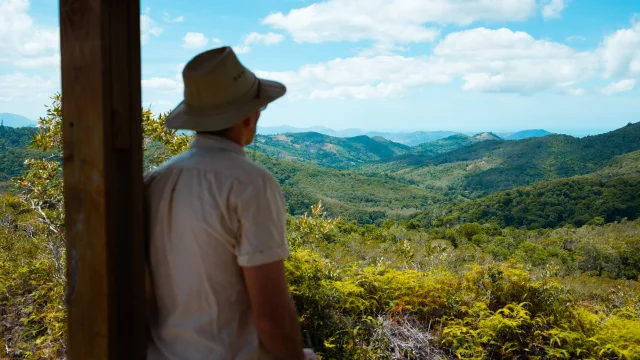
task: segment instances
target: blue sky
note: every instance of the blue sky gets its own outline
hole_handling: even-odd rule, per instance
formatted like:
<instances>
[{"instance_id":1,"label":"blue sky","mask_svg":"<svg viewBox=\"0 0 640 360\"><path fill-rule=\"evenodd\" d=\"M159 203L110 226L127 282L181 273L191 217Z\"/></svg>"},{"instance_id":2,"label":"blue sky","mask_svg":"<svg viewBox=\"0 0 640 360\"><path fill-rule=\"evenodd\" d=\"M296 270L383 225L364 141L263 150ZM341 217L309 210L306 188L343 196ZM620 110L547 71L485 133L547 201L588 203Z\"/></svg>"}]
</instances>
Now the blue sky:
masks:
<instances>
[{"instance_id":1,"label":"blue sky","mask_svg":"<svg viewBox=\"0 0 640 360\"><path fill-rule=\"evenodd\" d=\"M180 101L182 93L180 70L198 52L222 45L234 46L242 62L259 75L284 82L289 94L268 108L261 118L262 126L289 125L301 127L321 125L337 129L350 128L403 131L408 130L504 131L535 128L580 135L603 132L640 120L640 89L640 2L633 0L336 0L314 2L309 0L239 0L220 2L144 0L142 6L143 103L156 111L168 111ZM44 114L48 95L59 89L58 0L0 0L0 112L17 113L34 119Z\"/></svg>"}]
</instances>

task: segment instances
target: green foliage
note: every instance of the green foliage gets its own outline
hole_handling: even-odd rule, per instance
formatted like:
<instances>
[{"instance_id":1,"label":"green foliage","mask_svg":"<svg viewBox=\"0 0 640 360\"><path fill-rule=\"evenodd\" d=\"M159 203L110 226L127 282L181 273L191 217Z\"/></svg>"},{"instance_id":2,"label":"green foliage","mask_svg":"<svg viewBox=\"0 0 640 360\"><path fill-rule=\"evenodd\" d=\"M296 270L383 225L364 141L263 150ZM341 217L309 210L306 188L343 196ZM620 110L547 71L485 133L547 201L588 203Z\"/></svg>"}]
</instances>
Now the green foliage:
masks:
<instances>
[{"instance_id":1,"label":"green foliage","mask_svg":"<svg viewBox=\"0 0 640 360\"><path fill-rule=\"evenodd\" d=\"M362 224L380 223L386 217L395 215L402 216L412 214L422 208L429 207L445 200L439 194L412 186L394 179L377 175L370 176L351 171L323 168L308 164L300 164L249 151L255 162L267 168L275 177L282 187L290 215L301 216L315 203L322 201L329 215L336 217L340 216L347 220L354 220Z\"/></svg>"},{"instance_id":2,"label":"green foliage","mask_svg":"<svg viewBox=\"0 0 640 360\"><path fill-rule=\"evenodd\" d=\"M142 112L142 123L144 135L144 144L145 168L148 169L159 165L171 157L179 154L186 150L190 144L192 136L164 126L164 120L168 114L159 114L155 117L148 108Z\"/></svg>"},{"instance_id":3,"label":"green foliage","mask_svg":"<svg viewBox=\"0 0 640 360\"><path fill-rule=\"evenodd\" d=\"M286 261L288 277L296 305L303 319L302 325L310 343L326 359L394 359L409 358L510 359L521 358L546 359L635 359L640 345L640 283L584 275L580 277L571 276L546 260L554 253L539 255L523 265L515 259L531 257L531 252L546 249L540 245L574 247L570 243L579 239L599 240L598 236L625 236L633 245L640 230L640 224L632 223L609 225L604 233L600 227L537 233L470 224L461 227L453 234L463 246L454 248L439 240L444 230L434 229L424 233L388 222L381 228L365 229L314 215L315 226L302 229L298 223L290 222L290 239L295 239L292 257ZM478 250L473 257L467 240L483 236L483 246L503 247L512 260L503 262L479 261ZM322 214L319 203L313 213ZM301 244L299 236L308 240Z\"/></svg>"},{"instance_id":4,"label":"green foliage","mask_svg":"<svg viewBox=\"0 0 640 360\"><path fill-rule=\"evenodd\" d=\"M0 358L40 359L61 358L65 347L66 312L63 300L64 284L58 276L60 269L60 259L51 255L50 232L46 225L38 221L38 214L25 203L17 198L5 195L0 200Z\"/></svg>"},{"instance_id":5,"label":"green foliage","mask_svg":"<svg viewBox=\"0 0 640 360\"><path fill-rule=\"evenodd\" d=\"M495 222L504 227L523 227L531 229L544 228L554 228L568 225L581 226L587 224L597 226L624 219L634 220L640 216L640 177L625 176L608 179L601 179L593 177L581 177L555 180L497 193L453 207L443 216L454 216L460 223L471 222ZM430 213L426 213L417 218L428 222Z\"/></svg>"},{"instance_id":6,"label":"green foliage","mask_svg":"<svg viewBox=\"0 0 640 360\"><path fill-rule=\"evenodd\" d=\"M446 138L430 142L424 143L414 147L412 150L412 154L425 155L432 155L444 153L459 149L482 141L474 137L473 137L462 134L456 134L458 135L453 135Z\"/></svg>"},{"instance_id":7,"label":"green foliage","mask_svg":"<svg viewBox=\"0 0 640 360\"><path fill-rule=\"evenodd\" d=\"M28 148L33 136L37 133L37 129L32 127L14 128L4 126L0 126L0 192L10 190L11 186L9 181L13 178L21 174L26 168L24 163L25 159L38 157L43 155L35 150Z\"/></svg>"}]
</instances>

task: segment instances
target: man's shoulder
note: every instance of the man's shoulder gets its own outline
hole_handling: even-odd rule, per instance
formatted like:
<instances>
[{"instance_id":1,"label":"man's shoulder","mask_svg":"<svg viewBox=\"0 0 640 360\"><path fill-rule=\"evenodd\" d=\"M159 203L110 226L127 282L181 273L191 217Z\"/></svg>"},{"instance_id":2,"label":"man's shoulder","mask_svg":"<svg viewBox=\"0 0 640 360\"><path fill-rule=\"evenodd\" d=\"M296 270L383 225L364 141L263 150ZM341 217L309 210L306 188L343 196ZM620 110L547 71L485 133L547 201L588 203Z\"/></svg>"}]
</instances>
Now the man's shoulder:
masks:
<instances>
[{"instance_id":1,"label":"man's shoulder","mask_svg":"<svg viewBox=\"0 0 640 360\"><path fill-rule=\"evenodd\" d=\"M249 167L251 172L260 177L263 178L270 180L276 181L274 175L265 167L259 164L249 161L247 161L248 167Z\"/></svg>"},{"instance_id":2,"label":"man's shoulder","mask_svg":"<svg viewBox=\"0 0 640 360\"><path fill-rule=\"evenodd\" d=\"M243 182L265 182L273 185L280 186L272 173L265 167L252 161L245 156L235 154L223 153L218 156L212 157L210 153L200 153L195 149L191 149L186 152L179 155L171 159L157 167L145 173L145 183L151 182L155 178L167 172L171 173L176 169L197 169L202 172L207 173L216 173L219 177L221 173L226 177Z\"/></svg>"}]
</instances>

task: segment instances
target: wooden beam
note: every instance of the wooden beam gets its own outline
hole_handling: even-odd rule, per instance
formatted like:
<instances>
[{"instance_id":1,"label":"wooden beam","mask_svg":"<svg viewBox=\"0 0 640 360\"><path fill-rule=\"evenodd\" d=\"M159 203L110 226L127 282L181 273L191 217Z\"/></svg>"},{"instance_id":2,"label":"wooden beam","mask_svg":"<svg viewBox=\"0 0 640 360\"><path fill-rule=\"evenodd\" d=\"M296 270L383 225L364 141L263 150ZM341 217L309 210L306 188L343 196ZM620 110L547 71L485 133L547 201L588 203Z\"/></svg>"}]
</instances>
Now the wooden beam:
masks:
<instances>
[{"instance_id":1,"label":"wooden beam","mask_svg":"<svg viewBox=\"0 0 640 360\"><path fill-rule=\"evenodd\" d=\"M140 40L140 5L138 0L60 0L62 95L65 205L68 267L67 271L68 287L67 297L68 315L68 356L69 360L104 359L144 359L146 351L145 335L142 158Z\"/></svg>"}]
</instances>

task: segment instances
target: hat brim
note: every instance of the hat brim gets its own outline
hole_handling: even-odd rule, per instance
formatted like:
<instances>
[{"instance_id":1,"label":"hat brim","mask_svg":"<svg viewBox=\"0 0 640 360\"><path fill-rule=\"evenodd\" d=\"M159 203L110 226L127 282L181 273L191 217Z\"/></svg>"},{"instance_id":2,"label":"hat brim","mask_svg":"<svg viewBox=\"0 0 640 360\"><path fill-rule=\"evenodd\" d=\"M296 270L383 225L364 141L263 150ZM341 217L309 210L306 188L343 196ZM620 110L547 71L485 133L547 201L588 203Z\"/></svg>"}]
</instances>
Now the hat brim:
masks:
<instances>
[{"instance_id":1,"label":"hat brim","mask_svg":"<svg viewBox=\"0 0 640 360\"><path fill-rule=\"evenodd\" d=\"M231 127L244 119L253 112L285 95L286 91L286 87L282 84L275 81L263 79L257 79L260 83L260 89L257 96L246 102L229 108L204 110L191 108L182 101L169 114L165 119L165 125L167 128L174 129L198 131L217 131L226 129Z\"/></svg>"}]
</instances>

